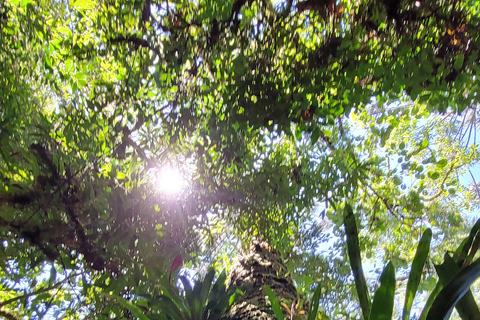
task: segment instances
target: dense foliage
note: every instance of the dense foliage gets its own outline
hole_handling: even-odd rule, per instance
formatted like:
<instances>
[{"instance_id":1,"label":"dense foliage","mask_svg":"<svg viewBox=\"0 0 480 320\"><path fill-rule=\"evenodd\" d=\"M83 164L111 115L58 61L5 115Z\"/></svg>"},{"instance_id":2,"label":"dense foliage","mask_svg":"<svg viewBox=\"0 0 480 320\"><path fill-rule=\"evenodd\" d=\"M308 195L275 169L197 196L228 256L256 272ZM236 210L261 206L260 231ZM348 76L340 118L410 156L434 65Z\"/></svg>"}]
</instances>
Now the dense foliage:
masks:
<instances>
[{"instance_id":1,"label":"dense foliage","mask_svg":"<svg viewBox=\"0 0 480 320\"><path fill-rule=\"evenodd\" d=\"M476 141L480 45L480 2L463 0L441 1L347 1L315 0L274 2L246 0L224 1L84 0L60 1L7 0L0 2L0 238L0 311L4 317L36 319L101 319L131 317L132 304L136 314L151 311L147 302L172 290L171 263L183 257L187 276L206 273L207 265L229 270L233 256L254 239L264 239L281 254L302 298L310 297L317 285L322 287L321 314L336 319L359 319L366 300L360 297L353 277L344 227L344 209L351 206L359 228L359 251L379 271L389 259L386 278L391 280L392 270L407 276L421 235L431 227L433 249L418 290L433 290L437 277L431 263L444 262L443 253L457 249L472 224L465 215L478 208L480 194L473 169L480 157ZM186 183L174 194L156 187L166 180L168 168L178 171ZM372 296L378 275L367 276L364 290ZM469 187L461 181L465 176L474 181Z\"/></svg>"}]
</instances>

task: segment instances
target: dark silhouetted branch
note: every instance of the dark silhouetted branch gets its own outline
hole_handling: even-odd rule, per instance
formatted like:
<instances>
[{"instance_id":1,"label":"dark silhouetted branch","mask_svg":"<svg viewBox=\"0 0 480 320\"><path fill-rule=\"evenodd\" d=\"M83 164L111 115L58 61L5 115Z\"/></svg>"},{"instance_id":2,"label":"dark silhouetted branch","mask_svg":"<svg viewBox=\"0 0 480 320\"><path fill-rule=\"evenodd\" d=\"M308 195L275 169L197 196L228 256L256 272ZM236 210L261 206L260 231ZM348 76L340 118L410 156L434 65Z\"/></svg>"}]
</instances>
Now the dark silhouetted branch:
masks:
<instances>
[{"instance_id":1,"label":"dark silhouetted branch","mask_svg":"<svg viewBox=\"0 0 480 320\"><path fill-rule=\"evenodd\" d=\"M136 46L136 48L141 47L146 48L152 51L158 55L159 55L160 57L161 53L158 49L158 48L154 47L146 40L139 38L135 36L118 36L118 37L110 39L108 42L111 44L126 43L130 43Z\"/></svg>"}]
</instances>

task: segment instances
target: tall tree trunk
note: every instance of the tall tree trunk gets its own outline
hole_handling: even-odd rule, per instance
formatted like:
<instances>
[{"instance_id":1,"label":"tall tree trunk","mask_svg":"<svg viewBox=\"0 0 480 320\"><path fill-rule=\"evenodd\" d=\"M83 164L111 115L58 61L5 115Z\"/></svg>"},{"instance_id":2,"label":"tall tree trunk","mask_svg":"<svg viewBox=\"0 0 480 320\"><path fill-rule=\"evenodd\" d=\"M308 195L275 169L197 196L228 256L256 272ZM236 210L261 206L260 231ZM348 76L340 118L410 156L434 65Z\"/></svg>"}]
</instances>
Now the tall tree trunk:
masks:
<instances>
[{"instance_id":1,"label":"tall tree trunk","mask_svg":"<svg viewBox=\"0 0 480 320\"><path fill-rule=\"evenodd\" d=\"M287 307L291 309L292 304L296 304L298 300L298 295L285 265L282 261L279 252L270 248L266 243L255 242L251 247L249 252L238 260L233 267L227 284L241 286L244 293L239 299L226 316L222 317L222 320L274 320L276 319L272 310L264 289L265 284L269 286L275 294L280 302L284 302ZM287 308L282 305L283 312L286 316L288 313ZM285 318L290 320L290 314Z\"/></svg>"}]
</instances>

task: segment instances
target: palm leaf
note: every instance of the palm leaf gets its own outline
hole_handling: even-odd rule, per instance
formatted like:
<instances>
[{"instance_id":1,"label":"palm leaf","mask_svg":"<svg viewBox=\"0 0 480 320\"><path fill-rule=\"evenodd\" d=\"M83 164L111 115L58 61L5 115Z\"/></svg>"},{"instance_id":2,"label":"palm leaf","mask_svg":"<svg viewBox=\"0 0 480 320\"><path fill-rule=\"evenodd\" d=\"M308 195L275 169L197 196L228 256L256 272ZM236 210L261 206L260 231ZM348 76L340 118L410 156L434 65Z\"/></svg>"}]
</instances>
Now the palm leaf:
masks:
<instances>
[{"instance_id":1,"label":"palm leaf","mask_svg":"<svg viewBox=\"0 0 480 320\"><path fill-rule=\"evenodd\" d=\"M364 319L368 319L370 312L370 299L368 293L367 285L363 271L360 252L358 236L358 231L353 211L350 205L346 204L345 209L344 225L346 234L348 254L352 271L354 276L355 284L361 307Z\"/></svg>"},{"instance_id":2,"label":"palm leaf","mask_svg":"<svg viewBox=\"0 0 480 320\"><path fill-rule=\"evenodd\" d=\"M431 239L432 237L432 233L431 229L426 229L423 234L418 246L412 265L411 271L409 277L406 290L405 301L403 313L403 320L409 320L411 308L420 282L425 263L429 253Z\"/></svg>"},{"instance_id":3,"label":"palm leaf","mask_svg":"<svg viewBox=\"0 0 480 320\"><path fill-rule=\"evenodd\" d=\"M472 264L461 270L438 295L428 313L426 320L438 320L442 319L447 320L450 314L452 309L463 296L468 292L471 285L480 275L480 258Z\"/></svg>"},{"instance_id":4,"label":"palm leaf","mask_svg":"<svg viewBox=\"0 0 480 320\"><path fill-rule=\"evenodd\" d=\"M279 301L275 294L267 284L266 286L265 284L264 289L268 297L271 304L272 309L275 315L277 320L284 320L284 315L281 309Z\"/></svg>"},{"instance_id":5,"label":"palm leaf","mask_svg":"<svg viewBox=\"0 0 480 320\"><path fill-rule=\"evenodd\" d=\"M317 317L321 292L321 287L322 286L318 285L314 293L310 306L307 320L315 320Z\"/></svg>"},{"instance_id":6,"label":"palm leaf","mask_svg":"<svg viewBox=\"0 0 480 320\"><path fill-rule=\"evenodd\" d=\"M390 261L384 269L380 278L380 286L377 290L375 294L369 319L372 320L391 320L393 312L395 289L395 269Z\"/></svg>"}]
</instances>

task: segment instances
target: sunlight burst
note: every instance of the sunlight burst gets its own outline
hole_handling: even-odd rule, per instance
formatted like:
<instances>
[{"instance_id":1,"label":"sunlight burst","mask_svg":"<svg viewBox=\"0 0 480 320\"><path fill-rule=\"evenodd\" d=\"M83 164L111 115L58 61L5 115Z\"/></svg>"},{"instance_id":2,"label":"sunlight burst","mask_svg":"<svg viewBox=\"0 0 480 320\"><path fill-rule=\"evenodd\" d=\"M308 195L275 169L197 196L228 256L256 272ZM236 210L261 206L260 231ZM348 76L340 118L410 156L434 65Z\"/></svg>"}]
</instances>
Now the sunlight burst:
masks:
<instances>
[{"instance_id":1,"label":"sunlight burst","mask_svg":"<svg viewBox=\"0 0 480 320\"><path fill-rule=\"evenodd\" d=\"M169 166L167 166L162 168L157 171L155 181L157 188L160 192L173 195L180 193L184 189L185 185L185 181L180 172L176 169Z\"/></svg>"}]
</instances>

